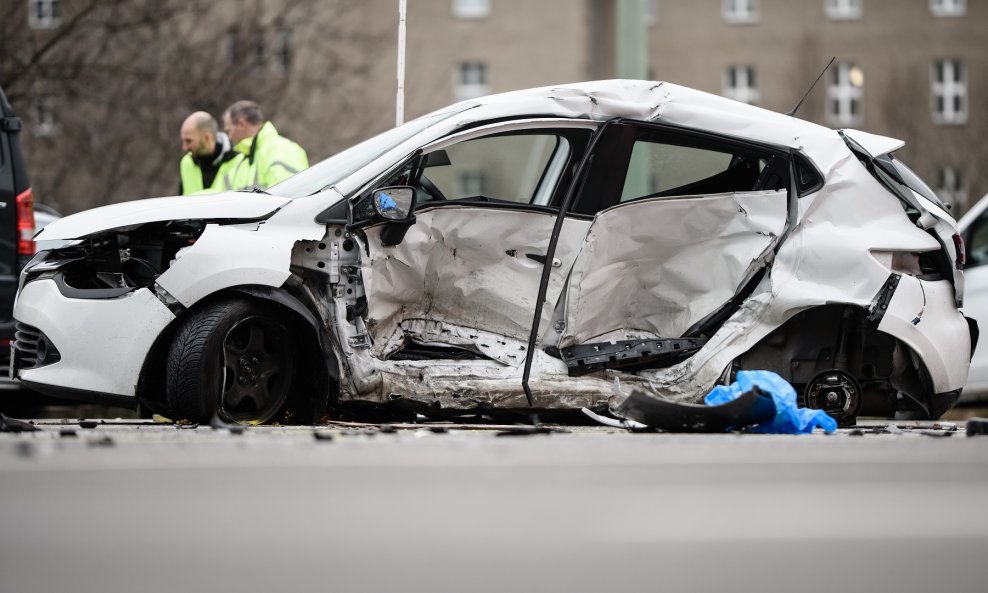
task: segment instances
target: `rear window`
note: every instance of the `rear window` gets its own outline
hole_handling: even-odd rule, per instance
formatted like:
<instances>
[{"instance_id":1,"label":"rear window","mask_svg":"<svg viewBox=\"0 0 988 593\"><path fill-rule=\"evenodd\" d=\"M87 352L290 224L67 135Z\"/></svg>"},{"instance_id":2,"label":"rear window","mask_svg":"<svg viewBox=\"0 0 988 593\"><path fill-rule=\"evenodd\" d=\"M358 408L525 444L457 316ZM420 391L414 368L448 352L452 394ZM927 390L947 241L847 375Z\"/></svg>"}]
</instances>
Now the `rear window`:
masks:
<instances>
[{"instance_id":1,"label":"rear window","mask_svg":"<svg viewBox=\"0 0 988 593\"><path fill-rule=\"evenodd\" d=\"M895 158L892 154L882 155L887 158L898 173L901 182L910 189L921 195L942 208L947 209L945 205L932 189L901 160Z\"/></svg>"}]
</instances>

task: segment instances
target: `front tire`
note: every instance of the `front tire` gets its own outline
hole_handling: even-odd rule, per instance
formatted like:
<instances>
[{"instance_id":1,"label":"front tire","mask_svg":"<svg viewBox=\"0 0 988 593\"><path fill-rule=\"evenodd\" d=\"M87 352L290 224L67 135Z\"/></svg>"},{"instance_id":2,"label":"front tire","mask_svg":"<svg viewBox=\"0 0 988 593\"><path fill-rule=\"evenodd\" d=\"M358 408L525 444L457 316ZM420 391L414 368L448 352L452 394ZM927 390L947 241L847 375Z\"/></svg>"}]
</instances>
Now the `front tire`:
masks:
<instances>
[{"instance_id":1,"label":"front tire","mask_svg":"<svg viewBox=\"0 0 988 593\"><path fill-rule=\"evenodd\" d=\"M166 394L169 407L177 418L203 423L218 415L222 420L244 424L261 424L274 418L287 401L296 379L297 347L289 324L270 308L254 301L237 299L215 303L192 312L181 324L174 338L169 352L166 373Z\"/></svg>"}]
</instances>

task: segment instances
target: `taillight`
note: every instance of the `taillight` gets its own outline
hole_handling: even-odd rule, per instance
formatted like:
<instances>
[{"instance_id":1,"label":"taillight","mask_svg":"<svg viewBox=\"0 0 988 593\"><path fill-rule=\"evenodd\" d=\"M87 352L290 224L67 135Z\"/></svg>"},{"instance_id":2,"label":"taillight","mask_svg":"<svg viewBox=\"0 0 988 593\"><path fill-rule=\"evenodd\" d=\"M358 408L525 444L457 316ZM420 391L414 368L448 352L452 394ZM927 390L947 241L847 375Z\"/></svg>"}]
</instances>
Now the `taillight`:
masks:
<instances>
[{"instance_id":1,"label":"taillight","mask_svg":"<svg viewBox=\"0 0 988 593\"><path fill-rule=\"evenodd\" d=\"M964 240L960 234L953 234L953 240L956 254L955 263L957 269L963 269L966 263L966 250Z\"/></svg>"},{"instance_id":2,"label":"taillight","mask_svg":"<svg viewBox=\"0 0 988 593\"><path fill-rule=\"evenodd\" d=\"M18 241L18 248L17 250L19 255L33 255L36 249L36 245L34 240L35 226L33 203L33 195L30 187L16 197Z\"/></svg>"}]
</instances>

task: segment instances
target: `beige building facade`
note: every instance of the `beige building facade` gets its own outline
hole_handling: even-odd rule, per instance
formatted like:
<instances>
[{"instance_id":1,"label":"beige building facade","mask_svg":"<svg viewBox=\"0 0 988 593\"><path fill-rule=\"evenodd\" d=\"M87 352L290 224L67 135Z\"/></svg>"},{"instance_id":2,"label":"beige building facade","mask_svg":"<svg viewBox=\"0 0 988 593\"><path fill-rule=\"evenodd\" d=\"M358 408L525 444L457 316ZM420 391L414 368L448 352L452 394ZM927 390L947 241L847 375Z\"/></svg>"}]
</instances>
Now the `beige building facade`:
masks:
<instances>
[{"instance_id":1,"label":"beige building facade","mask_svg":"<svg viewBox=\"0 0 988 593\"><path fill-rule=\"evenodd\" d=\"M793 108L833 55L838 59L807 98L797 116L835 128L857 128L906 140L900 156L961 212L988 189L988 0L481 0L408 0L405 111L408 120L461 99L524 88L616 76L617 11L626 4L639 6L647 44L648 77L673 82L785 112ZM178 127L186 114L200 108L216 113L239 98L257 99L280 130L304 145L313 163L395 124L398 0L260 2L247 0L189 1L166 35L181 47L146 52L139 70L121 70L121 76L145 76L161 90L146 93L147 81L136 79L139 91L118 90L115 96L140 96L128 141L148 163L122 168L139 171L141 184L115 184L97 200L67 194L64 187L84 188L83 196L100 190L99 151L87 167L42 167L35 162L64 162L79 155L78 140L92 128L105 137L108 125L121 123L118 111L89 108L88 128L69 137L73 110L83 99L77 82L74 92L25 93L26 144L40 196L67 211L129 198L173 193L177 185ZM23 17L40 44L68 21L74 2L27 0ZM135 152L129 149L110 160L128 165ZM188 71L197 74L189 89L178 88ZM87 88L88 100L98 106L100 88ZM51 80L40 80L25 89L51 89ZM101 139L108 148L119 147L110 137Z\"/></svg>"}]
</instances>

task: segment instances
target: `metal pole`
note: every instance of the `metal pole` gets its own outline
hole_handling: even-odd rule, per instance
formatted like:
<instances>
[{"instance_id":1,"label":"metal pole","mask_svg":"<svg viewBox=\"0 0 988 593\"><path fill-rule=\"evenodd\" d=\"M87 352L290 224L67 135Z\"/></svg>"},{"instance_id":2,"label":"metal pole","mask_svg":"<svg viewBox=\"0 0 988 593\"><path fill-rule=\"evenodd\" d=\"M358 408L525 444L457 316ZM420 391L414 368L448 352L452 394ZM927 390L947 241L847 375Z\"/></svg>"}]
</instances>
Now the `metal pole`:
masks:
<instances>
[{"instance_id":1,"label":"metal pole","mask_svg":"<svg viewBox=\"0 0 988 593\"><path fill-rule=\"evenodd\" d=\"M644 21L645 11L645 0L617 0L616 60L617 78L642 80L648 77L648 60L646 30ZM627 195L635 197L650 194L653 190L649 175L650 153L649 146L644 143L636 144L629 166L624 191Z\"/></svg>"},{"instance_id":2,"label":"metal pole","mask_svg":"<svg viewBox=\"0 0 988 593\"><path fill-rule=\"evenodd\" d=\"M406 28L407 0L399 0L399 17L398 40L397 75L396 119L396 126L402 125L404 118L404 97L405 63Z\"/></svg>"}]
</instances>

